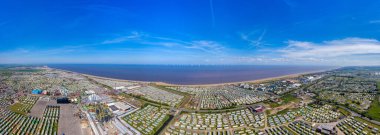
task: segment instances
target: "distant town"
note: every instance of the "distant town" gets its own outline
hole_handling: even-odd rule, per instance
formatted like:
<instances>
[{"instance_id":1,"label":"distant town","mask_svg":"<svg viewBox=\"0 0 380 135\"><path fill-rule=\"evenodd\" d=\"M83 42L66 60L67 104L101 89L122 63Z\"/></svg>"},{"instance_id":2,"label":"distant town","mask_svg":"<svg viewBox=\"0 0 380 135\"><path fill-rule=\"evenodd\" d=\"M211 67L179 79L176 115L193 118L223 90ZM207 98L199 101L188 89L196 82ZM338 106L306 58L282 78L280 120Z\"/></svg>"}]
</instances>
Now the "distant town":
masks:
<instances>
[{"instance_id":1,"label":"distant town","mask_svg":"<svg viewBox=\"0 0 380 135\"><path fill-rule=\"evenodd\" d=\"M345 67L328 71L281 77L258 81L211 85L176 85L153 82L142 82L121 80L83 74L51 68L46 66L8 66L0 67L0 135L32 135L36 134L45 135L181 135L380 135L380 67Z\"/></svg>"}]
</instances>

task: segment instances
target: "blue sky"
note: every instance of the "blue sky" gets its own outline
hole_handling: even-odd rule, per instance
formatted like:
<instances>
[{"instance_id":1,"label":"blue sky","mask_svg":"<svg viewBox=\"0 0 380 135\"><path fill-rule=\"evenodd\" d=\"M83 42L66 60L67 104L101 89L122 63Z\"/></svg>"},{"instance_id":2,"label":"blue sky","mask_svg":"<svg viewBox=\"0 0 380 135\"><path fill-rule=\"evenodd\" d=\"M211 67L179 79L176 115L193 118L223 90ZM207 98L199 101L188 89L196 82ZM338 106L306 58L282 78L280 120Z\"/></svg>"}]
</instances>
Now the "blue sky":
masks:
<instances>
[{"instance_id":1,"label":"blue sky","mask_svg":"<svg viewBox=\"0 0 380 135\"><path fill-rule=\"evenodd\" d=\"M180 0L123 0L117 1L95 0L65 0L61 1L53 0L35 0L31 1L7 0L0 5L0 63L109 63L132 64L254 64L295 65L380 65L380 1L328 0L313 1L309 0Z\"/></svg>"}]
</instances>

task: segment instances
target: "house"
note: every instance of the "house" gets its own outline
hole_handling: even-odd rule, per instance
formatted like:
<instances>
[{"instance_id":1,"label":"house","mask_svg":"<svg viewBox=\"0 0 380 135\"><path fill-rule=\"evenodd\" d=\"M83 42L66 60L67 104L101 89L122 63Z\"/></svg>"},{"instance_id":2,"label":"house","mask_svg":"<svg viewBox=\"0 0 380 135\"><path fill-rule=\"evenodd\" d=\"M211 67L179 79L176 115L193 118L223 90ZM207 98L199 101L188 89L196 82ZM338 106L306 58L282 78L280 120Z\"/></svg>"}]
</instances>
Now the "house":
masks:
<instances>
[{"instance_id":1,"label":"house","mask_svg":"<svg viewBox=\"0 0 380 135\"><path fill-rule=\"evenodd\" d=\"M91 90L89 90L85 91L86 96L87 95L90 95L95 94L95 91Z\"/></svg>"},{"instance_id":2,"label":"house","mask_svg":"<svg viewBox=\"0 0 380 135\"><path fill-rule=\"evenodd\" d=\"M122 102L113 102L115 103L111 103L107 104L112 112L116 114L122 113L131 109L131 106Z\"/></svg>"},{"instance_id":3,"label":"house","mask_svg":"<svg viewBox=\"0 0 380 135\"><path fill-rule=\"evenodd\" d=\"M259 106L252 107L248 107L248 109L252 112L263 112L265 108L261 105L257 105Z\"/></svg>"},{"instance_id":4,"label":"house","mask_svg":"<svg viewBox=\"0 0 380 135\"><path fill-rule=\"evenodd\" d=\"M44 90L45 91L42 91L43 96L44 95L48 95L49 94L48 91Z\"/></svg>"},{"instance_id":5,"label":"house","mask_svg":"<svg viewBox=\"0 0 380 135\"><path fill-rule=\"evenodd\" d=\"M125 88L125 86L116 86L118 87L113 87L113 89L118 90L126 89Z\"/></svg>"},{"instance_id":6,"label":"house","mask_svg":"<svg viewBox=\"0 0 380 135\"><path fill-rule=\"evenodd\" d=\"M128 86L127 88L128 90L135 89L140 87L142 86L137 85L135 86Z\"/></svg>"},{"instance_id":7,"label":"house","mask_svg":"<svg viewBox=\"0 0 380 135\"><path fill-rule=\"evenodd\" d=\"M328 135L333 135L337 134L337 133L336 129L334 125L323 124L319 126L318 125L317 131L323 134Z\"/></svg>"},{"instance_id":8,"label":"house","mask_svg":"<svg viewBox=\"0 0 380 135\"><path fill-rule=\"evenodd\" d=\"M257 106L253 109L257 112L263 112L264 111L264 107L261 105Z\"/></svg>"}]
</instances>

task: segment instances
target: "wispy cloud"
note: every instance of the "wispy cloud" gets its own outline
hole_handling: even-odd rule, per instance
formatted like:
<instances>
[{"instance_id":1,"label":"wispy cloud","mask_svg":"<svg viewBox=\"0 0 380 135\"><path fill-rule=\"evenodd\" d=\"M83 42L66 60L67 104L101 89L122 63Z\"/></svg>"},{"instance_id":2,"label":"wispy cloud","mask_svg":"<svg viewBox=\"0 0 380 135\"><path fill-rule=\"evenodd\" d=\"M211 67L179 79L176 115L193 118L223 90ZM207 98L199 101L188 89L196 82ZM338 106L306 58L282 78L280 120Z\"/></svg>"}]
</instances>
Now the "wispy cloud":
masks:
<instances>
[{"instance_id":1,"label":"wispy cloud","mask_svg":"<svg viewBox=\"0 0 380 135\"><path fill-rule=\"evenodd\" d=\"M303 58L309 57L320 58L325 58L342 56L353 55L363 55L367 54L380 53L380 41L374 39L354 38L347 38L339 40L325 41L321 43L317 43L297 41L288 41L288 47L279 51L284 53L286 57Z\"/></svg>"},{"instance_id":2,"label":"wispy cloud","mask_svg":"<svg viewBox=\"0 0 380 135\"><path fill-rule=\"evenodd\" d=\"M222 45L214 41L201 40L199 41L194 41L190 42L187 46L184 47L186 48L197 49L201 50L205 52L218 53L223 52L221 51L225 48Z\"/></svg>"},{"instance_id":3,"label":"wispy cloud","mask_svg":"<svg viewBox=\"0 0 380 135\"><path fill-rule=\"evenodd\" d=\"M357 38L344 38L346 39L333 40L329 41L325 41L318 43L311 42L297 41L291 40L287 42L288 46L282 49L278 50L284 58L303 61L324 63L339 64L343 62L347 59L355 59L361 63L373 64L373 59L370 59L375 55L380 55L380 41L375 39ZM356 63L344 63L347 64L351 64L355 65Z\"/></svg>"},{"instance_id":4,"label":"wispy cloud","mask_svg":"<svg viewBox=\"0 0 380 135\"><path fill-rule=\"evenodd\" d=\"M252 33L245 34L243 33L240 35L242 40L246 41L251 45L255 47L261 47L265 44L263 40L264 36L265 37L267 30L265 29L261 30L259 30L251 32Z\"/></svg>"},{"instance_id":5,"label":"wispy cloud","mask_svg":"<svg viewBox=\"0 0 380 135\"><path fill-rule=\"evenodd\" d=\"M24 58L25 60L33 58L33 61L41 60L49 57L60 56L73 56L73 54L78 53L90 55L88 52L93 52L101 54L113 54L110 52L114 52L118 54L130 54L137 49L131 45L161 46L159 50L161 51L169 50L187 52L191 52L193 53L185 54L182 55L199 54L205 55L214 54L218 54L222 52L224 48L223 45L215 41L205 40L192 40L186 41L178 39L166 37L152 36L143 32L132 32L126 35L98 42L85 44L67 45L62 46L57 48L39 49L38 50L31 48L23 48L7 51L0 52L0 58L3 62L8 61L14 58L19 58L18 61ZM119 44L118 46L114 46L118 49L108 50L95 50L92 48L97 48L100 46L112 46L115 44ZM141 54L145 52L139 49L139 51ZM193 52L198 50L200 52Z\"/></svg>"},{"instance_id":6,"label":"wispy cloud","mask_svg":"<svg viewBox=\"0 0 380 135\"><path fill-rule=\"evenodd\" d=\"M68 54L79 51L85 47L87 46L85 45L78 45L74 46L65 46L57 48L47 49L30 49L20 48L13 50L2 52L0 52L0 57L12 57L17 56L30 57L39 56L43 56L47 57L60 54Z\"/></svg>"},{"instance_id":7,"label":"wispy cloud","mask_svg":"<svg viewBox=\"0 0 380 135\"><path fill-rule=\"evenodd\" d=\"M288 59L284 58L273 58L269 57L257 56L252 57L252 56L250 57L235 57L236 60L242 63L274 63L285 62L289 61Z\"/></svg>"},{"instance_id":8,"label":"wispy cloud","mask_svg":"<svg viewBox=\"0 0 380 135\"><path fill-rule=\"evenodd\" d=\"M209 0L210 7L211 17L212 23L212 27L215 27L215 18L214 9L213 0Z\"/></svg>"},{"instance_id":9,"label":"wispy cloud","mask_svg":"<svg viewBox=\"0 0 380 135\"><path fill-rule=\"evenodd\" d=\"M371 24L380 24L380 20L372 20L368 22Z\"/></svg>"},{"instance_id":10,"label":"wispy cloud","mask_svg":"<svg viewBox=\"0 0 380 135\"><path fill-rule=\"evenodd\" d=\"M111 44L122 43L129 40L137 39L143 36L143 34L139 32L131 32L131 34L126 36L119 37L112 39L103 41L101 44Z\"/></svg>"},{"instance_id":11,"label":"wispy cloud","mask_svg":"<svg viewBox=\"0 0 380 135\"><path fill-rule=\"evenodd\" d=\"M153 36L145 33L139 32L131 32L133 33L126 36L123 36L108 40L103 41L101 44L116 44L130 42L138 44L147 45L154 45L168 47L174 47L188 49L200 50L200 51L212 53L217 53L221 52L224 48L223 45L215 41L207 40L192 40L188 41L167 37Z\"/></svg>"}]
</instances>

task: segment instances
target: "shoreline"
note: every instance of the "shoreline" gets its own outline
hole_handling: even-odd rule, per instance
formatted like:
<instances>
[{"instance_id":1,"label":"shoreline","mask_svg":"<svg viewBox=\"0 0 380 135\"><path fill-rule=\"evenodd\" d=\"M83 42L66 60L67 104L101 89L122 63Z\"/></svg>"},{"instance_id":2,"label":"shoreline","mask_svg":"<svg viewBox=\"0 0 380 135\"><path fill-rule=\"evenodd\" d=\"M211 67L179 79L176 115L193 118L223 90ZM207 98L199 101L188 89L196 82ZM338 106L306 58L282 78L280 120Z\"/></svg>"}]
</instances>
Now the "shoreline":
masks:
<instances>
[{"instance_id":1,"label":"shoreline","mask_svg":"<svg viewBox=\"0 0 380 135\"><path fill-rule=\"evenodd\" d=\"M228 82L222 83L202 84L172 84L164 82L154 81L141 81L133 80L121 79L105 77L87 74L77 72L66 70L56 68L48 67L50 69L66 72L74 73L82 75L88 77L92 77L100 79L112 80L119 81L123 81L135 83L153 83L157 85L170 86L178 87L179 86L201 87L220 86L225 85L229 85L241 83L261 83L278 80L282 79L286 79L298 77L303 75L319 73L334 70L339 68L341 67L337 67L329 69L325 69L321 70L304 72L292 74L285 75L273 77L269 77L260 79L250 80L244 81Z\"/></svg>"},{"instance_id":2,"label":"shoreline","mask_svg":"<svg viewBox=\"0 0 380 135\"><path fill-rule=\"evenodd\" d=\"M267 82L272 81L283 79L288 79L298 77L304 75L310 74L319 73L336 69L337 68L332 68L334 69L329 69L323 70L313 71L298 73L285 75L274 77L270 77L259 79L243 81L229 82L223 83L205 84L173 84L162 82L152 82L159 85L172 86L183 86L200 87L216 86L225 85L229 85L241 83L263 83Z\"/></svg>"}]
</instances>

